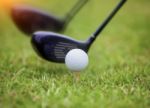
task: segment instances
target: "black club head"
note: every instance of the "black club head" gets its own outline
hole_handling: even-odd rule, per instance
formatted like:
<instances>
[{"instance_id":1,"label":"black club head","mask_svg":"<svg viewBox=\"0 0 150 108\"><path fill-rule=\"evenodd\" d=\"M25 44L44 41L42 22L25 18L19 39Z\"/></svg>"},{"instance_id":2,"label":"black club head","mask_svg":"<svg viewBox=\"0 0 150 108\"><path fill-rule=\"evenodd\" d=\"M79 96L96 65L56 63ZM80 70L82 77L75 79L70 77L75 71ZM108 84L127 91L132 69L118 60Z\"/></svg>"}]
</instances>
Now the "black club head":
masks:
<instances>
[{"instance_id":1,"label":"black club head","mask_svg":"<svg viewBox=\"0 0 150 108\"><path fill-rule=\"evenodd\" d=\"M43 58L49 61L60 63L64 63L65 61L65 57L68 52L72 49L80 48L81 49L85 51L86 52L88 51L88 47L86 42L83 42L77 41L66 36L50 32L35 32L33 36L31 42L33 47L38 54L39 55Z\"/></svg>"},{"instance_id":2,"label":"black club head","mask_svg":"<svg viewBox=\"0 0 150 108\"><path fill-rule=\"evenodd\" d=\"M11 8L11 16L13 21L18 28L26 34L30 35L35 32L40 30L44 30L61 31L63 29L65 21L61 20L54 16L46 13L34 8L28 6L22 5L16 5Z\"/></svg>"},{"instance_id":3,"label":"black club head","mask_svg":"<svg viewBox=\"0 0 150 108\"><path fill-rule=\"evenodd\" d=\"M87 41L83 42L77 41L66 36L59 34L58 34L51 32L36 32L32 38L32 44L35 49L40 56L45 59L49 61L60 63L64 63L66 54L72 49L78 48L83 50L87 53L90 47L96 39L98 36L110 21L123 5L126 1L127 0L121 0L114 9L104 21L93 34L89 37Z\"/></svg>"}]
</instances>

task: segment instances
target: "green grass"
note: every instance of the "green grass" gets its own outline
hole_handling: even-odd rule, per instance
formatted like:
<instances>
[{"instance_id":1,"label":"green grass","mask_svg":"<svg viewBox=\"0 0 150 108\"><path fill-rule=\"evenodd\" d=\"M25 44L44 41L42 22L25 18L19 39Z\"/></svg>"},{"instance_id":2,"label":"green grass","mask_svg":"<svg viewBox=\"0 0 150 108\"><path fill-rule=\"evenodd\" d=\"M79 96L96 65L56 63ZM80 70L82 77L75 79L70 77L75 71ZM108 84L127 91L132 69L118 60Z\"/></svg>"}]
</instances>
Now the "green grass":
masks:
<instances>
[{"instance_id":1,"label":"green grass","mask_svg":"<svg viewBox=\"0 0 150 108\"><path fill-rule=\"evenodd\" d=\"M70 72L63 64L57 64L45 61L36 55L30 44L30 38L26 36L17 30L2 8L0 11L0 81L0 108L35 108L39 107L46 108L150 108L150 28L150 0L129 0L126 4L107 27L91 48L89 54L90 63L87 69L81 73L81 79L79 83L74 83L72 74ZM63 34L69 35L76 39L85 40L97 27L117 2L118 0L111 1L97 0L91 0L87 5L77 16L68 27L66 31ZM50 10L57 15L62 16L72 6L75 1L71 2L71 0L65 0L70 7L63 6L66 4L57 0L44 0L32 1L28 0L27 2L40 7L48 11Z\"/></svg>"}]
</instances>

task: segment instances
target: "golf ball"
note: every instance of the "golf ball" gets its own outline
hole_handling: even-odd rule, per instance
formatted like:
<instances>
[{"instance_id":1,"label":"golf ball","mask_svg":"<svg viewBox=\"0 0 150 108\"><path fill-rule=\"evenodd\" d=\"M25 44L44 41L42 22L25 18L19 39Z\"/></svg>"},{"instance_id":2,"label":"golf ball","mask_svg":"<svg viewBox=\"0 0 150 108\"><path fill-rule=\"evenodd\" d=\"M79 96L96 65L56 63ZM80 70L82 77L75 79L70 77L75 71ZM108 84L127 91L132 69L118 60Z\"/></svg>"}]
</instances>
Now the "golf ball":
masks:
<instances>
[{"instance_id":1,"label":"golf ball","mask_svg":"<svg viewBox=\"0 0 150 108\"><path fill-rule=\"evenodd\" d=\"M89 61L88 58L88 57L87 53L80 49L74 49L70 50L67 54L65 58L65 63L67 67L68 68L72 71L77 72L84 70L87 66Z\"/></svg>"}]
</instances>

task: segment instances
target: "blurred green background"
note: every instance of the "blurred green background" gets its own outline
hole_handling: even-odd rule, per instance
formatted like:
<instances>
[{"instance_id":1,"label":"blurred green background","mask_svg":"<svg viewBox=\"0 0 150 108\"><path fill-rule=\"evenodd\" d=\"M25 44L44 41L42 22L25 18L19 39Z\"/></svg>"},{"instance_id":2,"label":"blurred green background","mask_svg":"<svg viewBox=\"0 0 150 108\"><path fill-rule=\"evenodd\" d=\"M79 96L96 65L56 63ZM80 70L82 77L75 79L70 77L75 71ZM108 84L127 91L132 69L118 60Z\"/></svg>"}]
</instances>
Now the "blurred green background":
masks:
<instances>
[{"instance_id":1,"label":"blurred green background","mask_svg":"<svg viewBox=\"0 0 150 108\"><path fill-rule=\"evenodd\" d=\"M39 107L46 108L71 108L108 108L106 107L113 108L150 108L150 33L150 0L128 0L127 2L111 22L102 33L100 37L96 41L91 48L89 54L90 63L87 69L81 73L81 78L79 83L74 83L72 74L70 72L63 64L57 64L45 61L36 55L31 46L29 37L25 35L16 28L9 16L9 15L1 2L0 3L0 108L22 108L20 107L28 108L35 108ZM79 40L84 40L90 36L113 8L117 4L119 0L90 0L89 2L73 20L62 34L68 35ZM63 17L74 4L78 0L24 0L23 2L27 4L41 9L58 16Z\"/></svg>"}]
</instances>

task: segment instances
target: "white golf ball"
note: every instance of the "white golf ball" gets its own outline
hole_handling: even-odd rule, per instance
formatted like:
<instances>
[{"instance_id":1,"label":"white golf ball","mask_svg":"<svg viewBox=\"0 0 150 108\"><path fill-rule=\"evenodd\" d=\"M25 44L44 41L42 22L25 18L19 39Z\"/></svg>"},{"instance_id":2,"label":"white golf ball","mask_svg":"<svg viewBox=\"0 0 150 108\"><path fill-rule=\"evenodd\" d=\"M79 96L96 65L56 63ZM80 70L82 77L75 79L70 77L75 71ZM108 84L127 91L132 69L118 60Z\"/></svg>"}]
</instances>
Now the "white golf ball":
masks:
<instances>
[{"instance_id":1,"label":"white golf ball","mask_svg":"<svg viewBox=\"0 0 150 108\"><path fill-rule=\"evenodd\" d=\"M72 49L74 50L70 50L67 54L65 58L65 61L66 65L71 71L78 72L83 70L87 67L88 63L89 62L87 53L80 49Z\"/></svg>"}]
</instances>

